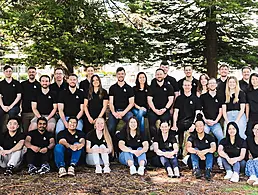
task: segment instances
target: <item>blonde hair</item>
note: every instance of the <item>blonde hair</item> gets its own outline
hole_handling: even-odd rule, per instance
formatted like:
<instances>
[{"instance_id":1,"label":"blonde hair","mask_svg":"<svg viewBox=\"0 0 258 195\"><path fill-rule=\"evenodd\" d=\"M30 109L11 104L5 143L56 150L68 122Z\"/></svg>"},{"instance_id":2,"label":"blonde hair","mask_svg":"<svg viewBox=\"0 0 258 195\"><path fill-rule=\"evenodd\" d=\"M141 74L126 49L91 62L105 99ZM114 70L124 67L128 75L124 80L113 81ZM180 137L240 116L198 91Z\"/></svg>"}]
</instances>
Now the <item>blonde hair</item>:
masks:
<instances>
[{"instance_id":1,"label":"blonde hair","mask_svg":"<svg viewBox=\"0 0 258 195\"><path fill-rule=\"evenodd\" d=\"M229 103L230 101L230 93L229 84L229 80L233 79L236 83L235 93L235 97L233 101L234 104L238 102L239 100L239 96L240 90L239 83L236 77L235 76L231 76L229 77L228 78L226 84L226 91L225 89L226 97L226 103Z\"/></svg>"}]
</instances>

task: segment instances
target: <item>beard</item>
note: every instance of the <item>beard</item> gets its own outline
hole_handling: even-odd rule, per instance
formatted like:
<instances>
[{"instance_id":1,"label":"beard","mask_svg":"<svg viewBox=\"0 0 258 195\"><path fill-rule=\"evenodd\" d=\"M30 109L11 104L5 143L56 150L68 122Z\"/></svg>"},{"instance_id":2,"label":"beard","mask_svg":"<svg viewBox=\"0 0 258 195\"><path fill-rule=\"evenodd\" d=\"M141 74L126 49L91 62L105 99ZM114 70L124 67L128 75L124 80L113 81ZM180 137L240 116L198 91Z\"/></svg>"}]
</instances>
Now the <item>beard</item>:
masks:
<instances>
[{"instance_id":1,"label":"beard","mask_svg":"<svg viewBox=\"0 0 258 195\"><path fill-rule=\"evenodd\" d=\"M69 87L74 88L76 88L76 85L73 86L69 85Z\"/></svg>"}]
</instances>

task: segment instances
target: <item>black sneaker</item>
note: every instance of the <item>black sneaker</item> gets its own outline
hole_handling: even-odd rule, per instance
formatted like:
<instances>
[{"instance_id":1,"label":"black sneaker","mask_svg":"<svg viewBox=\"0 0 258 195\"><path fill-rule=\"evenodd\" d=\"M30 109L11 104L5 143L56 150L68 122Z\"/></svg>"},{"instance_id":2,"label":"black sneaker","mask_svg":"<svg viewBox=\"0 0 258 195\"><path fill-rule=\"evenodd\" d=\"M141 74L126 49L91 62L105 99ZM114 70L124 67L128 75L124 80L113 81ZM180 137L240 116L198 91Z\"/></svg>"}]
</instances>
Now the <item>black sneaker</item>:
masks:
<instances>
[{"instance_id":1,"label":"black sneaker","mask_svg":"<svg viewBox=\"0 0 258 195\"><path fill-rule=\"evenodd\" d=\"M200 179L201 177L201 170L199 168L195 168L194 170L194 174L196 178L196 179Z\"/></svg>"},{"instance_id":2,"label":"black sneaker","mask_svg":"<svg viewBox=\"0 0 258 195\"><path fill-rule=\"evenodd\" d=\"M36 174L37 170L37 169L34 165L30 164L28 170L28 174L32 175Z\"/></svg>"},{"instance_id":3,"label":"black sneaker","mask_svg":"<svg viewBox=\"0 0 258 195\"><path fill-rule=\"evenodd\" d=\"M205 173L205 177L207 181L210 181L211 179L211 169L206 169Z\"/></svg>"},{"instance_id":4,"label":"black sneaker","mask_svg":"<svg viewBox=\"0 0 258 195\"><path fill-rule=\"evenodd\" d=\"M5 171L4 174L6 176L13 175L13 170L14 166L10 165L12 166L8 166Z\"/></svg>"},{"instance_id":5,"label":"black sneaker","mask_svg":"<svg viewBox=\"0 0 258 195\"><path fill-rule=\"evenodd\" d=\"M37 173L43 175L41 174L45 174L49 172L50 172L50 168L49 164L42 164L41 168L38 170L37 169Z\"/></svg>"}]
</instances>

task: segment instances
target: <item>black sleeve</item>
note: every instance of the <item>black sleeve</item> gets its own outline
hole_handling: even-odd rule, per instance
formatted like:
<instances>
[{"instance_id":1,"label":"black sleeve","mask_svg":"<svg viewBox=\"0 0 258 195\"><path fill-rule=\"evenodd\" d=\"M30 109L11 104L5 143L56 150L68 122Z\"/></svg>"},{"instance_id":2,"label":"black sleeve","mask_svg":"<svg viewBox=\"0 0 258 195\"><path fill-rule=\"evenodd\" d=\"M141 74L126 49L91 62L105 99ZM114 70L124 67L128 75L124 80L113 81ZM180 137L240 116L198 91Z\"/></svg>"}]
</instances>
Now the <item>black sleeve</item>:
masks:
<instances>
[{"instance_id":1,"label":"black sleeve","mask_svg":"<svg viewBox=\"0 0 258 195\"><path fill-rule=\"evenodd\" d=\"M242 91L240 91L239 96L239 103L241 104L242 103L246 103L246 96L244 92Z\"/></svg>"},{"instance_id":2,"label":"black sleeve","mask_svg":"<svg viewBox=\"0 0 258 195\"><path fill-rule=\"evenodd\" d=\"M174 96L175 94L174 95L174 90L172 86L171 85L167 85L168 92L168 96Z\"/></svg>"},{"instance_id":3,"label":"black sleeve","mask_svg":"<svg viewBox=\"0 0 258 195\"><path fill-rule=\"evenodd\" d=\"M241 148L246 148L247 150L247 143L245 139L244 141L243 139Z\"/></svg>"},{"instance_id":4,"label":"black sleeve","mask_svg":"<svg viewBox=\"0 0 258 195\"><path fill-rule=\"evenodd\" d=\"M200 97L201 110L202 109L203 111L204 101L205 103L204 99L204 95L203 93Z\"/></svg>"},{"instance_id":5,"label":"black sleeve","mask_svg":"<svg viewBox=\"0 0 258 195\"><path fill-rule=\"evenodd\" d=\"M152 88L152 86L148 87L147 97L148 96L153 97Z\"/></svg>"},{"instance_id":6,"label":"black sleeve","mask_svg":"<svg viewBox=\"0 0 258 195\"><path fill-rule=\"evenodd\" d=\"M64 101L65 91L61 91L58 97L58 103L64 103Z\"/></svg>"},{"instance_id":7,"label":"black sleeve","mask_svg":"<svg viewBox=\"0 0 258 195\"><path fill-rule=\"evenodd\" d=\"M115 96L114 87L114 85L110 87L109 90L109 96Z\"/></svg>"},{"instance_id":8,"label":"black sleeve","mask_svg":"<svg viewBox=\"0 0 258 195\"><path fill-rule=\"evenodd\" d=\"M195 102L196 106L195 104L195 110L201 110L202 108L200 98L196 97L194 98L196 99Z\"/></svg>"},{"instance_id":9,"label":"black sleeve","mask_svg":"<svg viewBox=\"0 0 258 195\"><path fill-rule=\"evenodd\" d=\"M156 133L154 136L154 138L153 142L159 142L159 134Z\"/></svg>"},{"instance_id":10,"label":"black sleeve","mask_svg":"<svg viewBox=\"0 0 258 195\"><path fill-rule=\"evenodd\" d=\"M18 81L16 83L16 88L17 94L22 93L23 90L22 89L21 83Z\"/></svg>"},{"instance_id":11,"label":"black sleeve","mask_svg":"<svg viewBox=\"0 0 258 195\"><path fill-rule=\"evenodd\" d=\"M21 140L25 140L25 134L24 133L20 133L18 138L19 142Z\"/></svg>"},{"instance_id":12,"label":"black sleeve","mask_svg":"<svg viewBox=\"0 0 258 195\"><path fill-rule=\"evenodd\" d=\"M220 141L219 145L222 145L224 148L226 141L226 139L224 138Z\"/></svg>"},{"instance_id":13,"label":"black sleeve","mask_svg":"<svg viewBox=\"0 0 258 195\"><path fill-rule=\"evenodd\" d=\"M103 90L103 100L108 100L109 98L107 91L104 89Z\"/></svg>"},{"instance_id":14,"label":"black sleeve","mask_svg":"<svg viewBox=\"0 0 258 195\"><path fill-rule=\"evenodd\" d=\"M207 134L209 143L213 143L212 142L216 143L215 138L213 136L209 135L208 136Z\"/></svg>"},{"instance_id":15,"label":"black sleeve","mask_svg":"<svg viewBox=\"0 0 258 195\"><path fill-rule=\"evenodd\" d=\"M189 136L187 140L188 141L192 143L192 145L194 140L192 136Z\"/></svg>"},{"instance_id":16,"label":"black sleeve","mask_svg":"<svg viewBox=\"0 0 258 195\"><path fill-rule=\"evenodd\" d=\"M0 146L3 146L4 140L4 135L5 134L1 133L0 138Z\"/></svg>"},{"instance_id":17,"label":"black sleeve","mask_svg":"<svg viewBox=\"0 0 258 195\"><path fill-rule=\"evenodd\" d=\"M65 137L65 130L61 131L57 134L57 142L58 144L59 140L63 139L67 139Z\"/></svg>"},{"instance_id":18,"label":"black sleeve","mask_svg":"<svg viewBox=\"0 0 258 195\"><path fill-rule=\"evenodd\" d=\"M84 93L80 90L78 91L80 92L79 95L80 104L84 104Z\"/></svg>"},{"instance_id":19,"label":"black sleeve","mask_svg":"<svg viewBox=\"0 0 258 195\"><path fill-rule=\"evenodd\" d=\"M127 94L129 99L130 98L134 96L134 93L132 87L128 87Z\"/></svg>"},{"instance_id":20,"label":"black sleeve","mask_svg":"<svg viewBox=\"0 0 258 195\"><path fill-rule=\"evenodd\" d=\"M120 131L119 140L126 141L126 134L125 130L121 130L123 131Z\"/></svg>"},{"instance_id":21,"label":"black sleeve","mask_svg":"<svg viewBox=\"0 0 258 195\"><path fill-rule=\"evenodd\" d=\"M171 144L177 143L177 141L174 135L170 134L169 137L169 143L173 143Z\"/></svg>"},{"instance_id":22,"label":"black sleeve","mask_svg":"<svg viewBox=\"0 0 258 195\"><path fill-rule=\"evenodd\" d=\"M178 92L179 91L179 87L177 82L175 78L172 77L171 82L172 82L171 85L173 86L174 92Z\"/></svg>"},{"instance_id":23,"label":"black sleeve","mask_svg":"<svg viewBox=\"0 0 258 195\"><path fill-rule=\"evenodd\" d=\"M175 108L179 109L180 107L180 97L181 96L177 97L175 101L174 108Z\"/></svg>"},{"instance_id":24,"label":"black sleeve","mask_svg":"<svg viewBox=\"0 0 258 195\"><path fill-rule=\"evenodd\" d=\"M58 103L57 97L57 93L54 91L52 91L52 95L53 101L54 104Z\"/></svg>"}]
</instances>

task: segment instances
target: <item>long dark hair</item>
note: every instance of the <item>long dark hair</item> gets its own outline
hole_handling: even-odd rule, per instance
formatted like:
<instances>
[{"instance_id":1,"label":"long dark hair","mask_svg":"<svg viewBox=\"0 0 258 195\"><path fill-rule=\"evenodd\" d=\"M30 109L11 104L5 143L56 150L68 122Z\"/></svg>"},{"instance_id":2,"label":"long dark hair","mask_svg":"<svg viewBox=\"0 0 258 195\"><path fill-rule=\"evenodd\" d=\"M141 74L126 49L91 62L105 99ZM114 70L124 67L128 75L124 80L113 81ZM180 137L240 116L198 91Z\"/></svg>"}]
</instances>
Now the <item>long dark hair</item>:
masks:
<instances>
[{"instance_id":1,"label":"long dark hair","mask_svg":"<svg viewBox=\"0 0 258 195\"><path fill-rule=\"evenodd\" d=\"M238 125L234 122L232 122L234 121L230 122L227 124L226 133L226 143L228 144L232 143L230 141L230 136L228 132L229 127L230 125L234 126L234 127L236 130L235 140L235 144L239 142L240 140L241 142L241 138L239 134L239 129Z\"/></svg>"},{"instance_id":2,"label":"long dark hair","mask_svg":"<svg viewBox=\"0 0 258 195\"><path fill-rule=\"evenodd\" d=\"M252 77L254 76L258 78L258 74L256 73L252 73L250 76L249 80L249 84L248 87L249 91L253 91L254 90L253 86L251 82Z\"/></svg>"},{"instance_id":3,"label":"long dark hair","mask_svg":"<svg viewBox=\"0 0 258 195\"><path fill-rule=\"evenodd\" d=\"M94 88L93 83L93 79L96 77L98 79L99 83L99 98L102 99L104 95L104 90L103 90L100 77L97 75L93 75L91 78L89 87L88 98L89 100L93 99L92 92L93 94Z\"/></svg>"},{"instance_id":4,"label":"long dark hair","mask_svg":"<svg viewBox=\"0 0 258 195\"><path fill-rule=\"evenodd\" d=\"M144 90L148 88L147 79L147 77L145 73L143 72L139 72L137 75L135 83L136 85L136 89L139 90L140 88L139 76L142 74L145 76L146 80L146 82L144 84Z\"/></svg>"},{"instance_id":5,"label":"long dark hair","mask_svg":"<svg viewBox=\"0 0 258 195\"><path fill-rule=\"evenodd\" d=\"M200 75L198 82L197 91L201 93L203 89L201 82L202 75L203 76L204 76L207 81L207 83L206 87L209 88L207 87L208 83L209 79L210 79L208 75L205 73L204 73Z\"/></svg>"},{"instance_id":6,"label":"long dark hair","mask_svg":"<svg viewBox=\"0 0 258 195\"><path fill-rule=\"evenodd\" d=\"M129 124L130 120L135 119L137 123L136 133L136 137L137 139L140 138L141 134L140 136L139 122L135 116L131 116L133 117L130 117L127 123L126 127L127 139L130 140L130 129Z\"/></svg>"}]
</instances>

